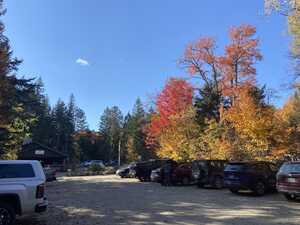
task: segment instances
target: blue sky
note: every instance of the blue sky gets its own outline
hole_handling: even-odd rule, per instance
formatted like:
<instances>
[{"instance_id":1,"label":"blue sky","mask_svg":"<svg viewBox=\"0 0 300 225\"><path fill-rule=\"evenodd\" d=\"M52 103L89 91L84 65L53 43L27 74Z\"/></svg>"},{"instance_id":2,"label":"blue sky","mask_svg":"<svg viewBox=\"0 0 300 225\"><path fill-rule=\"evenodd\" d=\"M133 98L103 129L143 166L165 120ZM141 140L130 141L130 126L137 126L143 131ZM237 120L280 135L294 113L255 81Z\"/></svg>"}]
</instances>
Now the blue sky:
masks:
<instances>
[{"instance_id":1,"label":"blue sky","mask_svg":"<svg viewBox=\"0 0 300 225\"><path fill-rule=\"evenodd\" d=\"M265 59L257 65L259 83L277 90L281 98L274 100L279 107L286 98L289 91L281 87L292 77L288 55L288 37L285 18L276 15L268 17L264 15L263 0L252 0L244 1L230 0L222 1L200 0L63 0L6 0L5 5L8 11L3 19L6 25L6 34L10 39L15 55L24 60L19 72L20 75L42 77L45 84L46 91L53 105L59 98L67 101L71 93L75 95L77 103L86 113L90 128L96 129L99 118L105 107L115 105L119 106L124 113L130 111L136 98L141 97L146 104L162 87L166 79L171 76L178 76L187 77L184 71L178 67L177 61L183 54L185 46L190 42L202 36L208 35L216 38L220 49L228 40L227 31L230 26L245 23L251 24L257 27L257 32L260 39L260 48Z\"/></svg>"}]
</instances>

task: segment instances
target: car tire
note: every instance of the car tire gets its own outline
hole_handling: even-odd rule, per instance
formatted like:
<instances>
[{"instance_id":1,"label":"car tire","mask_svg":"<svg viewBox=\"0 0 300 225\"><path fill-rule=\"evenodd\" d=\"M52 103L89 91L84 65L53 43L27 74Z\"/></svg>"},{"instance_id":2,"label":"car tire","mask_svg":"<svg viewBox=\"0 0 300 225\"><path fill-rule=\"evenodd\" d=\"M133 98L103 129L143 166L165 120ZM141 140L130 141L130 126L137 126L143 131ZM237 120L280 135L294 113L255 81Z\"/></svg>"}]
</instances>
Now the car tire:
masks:
<instances>
[{"instance_id":1,"label":"car tire","mask_svg":"<svg viewBox=\"0 0 300 225\"><path fill-rule=\"evenodd\" d=\"M230 192L234 194L238 194L239 193L239 189L233 188L229 188Z\"/></svg>"},{"instance_id":2,"label":"car tire","mask_svg":"<svg viewBox=\"0 0 300 225\"><path fill-rule=\"evenodd\" d=\"M187 177L183 177L182 181L182 185L186 186L190 184L190 179Z\"/></svg>"},{"instance_id":3,"label":"car tire","mask_svg":"<svg viewBox=\"0 0 300 225\"><path fill-rule=\"evenodd\" d=\"M289 201L293 201L296 200L296 196L295 195L286 193L285 195L284 193L285 198Z\"/></svg>"},{"instance_id":4,"label":"car tire","mask_svg":"<svg viewBox=\"0 0 300 225\"><path fill-rule=\"evenodd\" d=\"M15 224L15 217L16 217L14 208L8 204L2 203L0 203L0 224L5 225L11 225Z\"/></svg>"},{"instance_id":5,"label":"car tire","mask_svg":"<svg viewBox=\"0 0 300 225\"><path fill-rule=\"evenodd\" d=\"M217 189L222 189L224 186L224 181L222 177L218 176L216 176L214 180L213 187Z\"/></svg>"},{"instance_id":6,"label":"car tire","mask_svg":"<svg viewBox=\"0 0 300 225\"><path fill-rule=\"evenodd\" d=\"M258 196L262 196L264 195L266 191L266 187L264 183L265 182L259 181L255 184L254 191L254 193Z\"/></svg>"}]
</instances>

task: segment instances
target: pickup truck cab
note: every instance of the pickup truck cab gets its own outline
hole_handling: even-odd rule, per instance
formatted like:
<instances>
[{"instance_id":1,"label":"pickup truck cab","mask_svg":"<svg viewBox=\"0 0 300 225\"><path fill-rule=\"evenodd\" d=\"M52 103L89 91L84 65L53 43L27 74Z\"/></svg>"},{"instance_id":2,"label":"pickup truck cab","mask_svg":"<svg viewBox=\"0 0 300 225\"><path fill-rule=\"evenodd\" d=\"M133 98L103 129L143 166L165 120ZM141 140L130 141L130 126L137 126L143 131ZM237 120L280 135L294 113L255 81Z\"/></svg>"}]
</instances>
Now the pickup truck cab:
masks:
<instances>
[{"instance_id":1,"label":"pickup truck cab","mask_svg":"<svg viewBox=\"0 0 300 225\"><path fill-rule=\"evenodd\" d=\"M16 216L30 215L46 211L48 203L45 197L45 184L46 178L41 164L37 161L11 160L3 161L5 160L0 160L0 225L10 225L14 224Z\"/></svg>"}]
</instances>

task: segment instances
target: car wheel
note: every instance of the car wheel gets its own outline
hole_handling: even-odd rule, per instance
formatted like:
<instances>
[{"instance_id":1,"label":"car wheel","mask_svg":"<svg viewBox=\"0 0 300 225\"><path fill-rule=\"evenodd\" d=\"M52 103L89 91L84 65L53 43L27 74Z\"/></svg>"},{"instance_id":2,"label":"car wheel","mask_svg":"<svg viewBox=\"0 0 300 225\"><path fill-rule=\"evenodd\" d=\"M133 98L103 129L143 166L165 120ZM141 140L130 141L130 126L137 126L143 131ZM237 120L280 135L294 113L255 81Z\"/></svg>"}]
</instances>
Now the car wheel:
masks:
<instances>
[{"instance_id":1,"label":"car wheel","mask_svg":"<svg viewBox=\"0 0 300 225\"><path fill-rule=\"evenodd\" d=\"M190 179L188 177L184 177L182 180L182 184L185 186L190 184Z\"/></svg>"},{"instance_id":2,"label":"car wheel","mask_svg":"<svg viewBox=\"0 0 300 225\"><path fill-rule=\"evenodd\" d=\"M0 225L13 225L15 222L15 212L13 208L9 205L2 203L0 203Z\"/></svg>"},{"instance_id":3,"label":"car wheel","mask_svg":"<svg viewBox=\"0 0 300 225\"><path fill-rule=\"evenodd\" d=\"M239 189L233 188L229 188L230 191L234 194L238 194L239 193Z\"/></svg>"},{"instance_id":4,"label":"car wheel","mask_svg":"<svg viewBox=\"0 0 300 225\"><path fill-rule=\"evenodd\" d=\"M296 196L293 194L284 194L285 198L289 201L293 201L296 200Z\"/></svg>"},{"instance_id":5,"label":"car wheel","mask_svg":"<svg viewBox=\"0 0 300 225\"><path fill-rule=\"evenodd\" d=\"M224 182L222 178L223 177L218 176L216 178L215 176L213 187L214 185L214 188L218 189L222 189L224 186Z\"/></svg>"},{"instance_id":6,"label":"car wheel","mask_svg":"<svg viewBox=\"0 0 300 225\"><path fill-rule=\"evenodd\" d=\"M258 181L255 186L254 191L256 195L261 196L265 194L266 189L265 185L262 181Z\"/></svg>"}]
</instances>

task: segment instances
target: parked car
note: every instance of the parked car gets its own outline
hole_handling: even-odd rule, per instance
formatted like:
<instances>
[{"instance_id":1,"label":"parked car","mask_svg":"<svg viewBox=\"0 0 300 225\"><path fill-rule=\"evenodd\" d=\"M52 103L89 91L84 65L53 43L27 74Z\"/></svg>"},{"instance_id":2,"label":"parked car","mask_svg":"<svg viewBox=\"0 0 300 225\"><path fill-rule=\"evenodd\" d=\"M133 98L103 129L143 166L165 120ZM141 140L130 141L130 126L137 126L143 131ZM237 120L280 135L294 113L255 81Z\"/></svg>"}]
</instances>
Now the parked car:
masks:
<instances>
[{"instance_id":1,"label":"parked car","mask_svg":"<svg viewBox=\"0 0 300 225\"><path fill-rule=\"evenodd\" d=\"M198 187L203 187L208 185L208 186L220 189L224 187L224 170L227 164L227 161L221 160L196 160L192 162L192 170L193 180L197 183Z\"/></svg>"},{"instance_id":2,"label":"parked car","mask_svg":"<svg viewBox=\"0 0 300 225\"><path fill-rule=\"evenodd\" d=\"M154 182L161 183L162 179L161 172L162 172L162 168L158 168L151 171L151 181Z\"/></svg>"},{"instance_id":3,"label":"parked car","mask_svg":"<svg viewBox=\"0 0 300 225\"><path fill-rule=\"evenodd\" d=\"M189 163L185 163L177 165L173 171L172 176L172 182L173 184L177 184L179 183L185 185L187 185L191 183L192 179L192 165Z\"/></svg>"},{"instance_id":4,"label":"parked car","mask_svg":"<svg viewBox=\"0 0 300 225\"><path fill-rule=\"evenodd\" d=\"M126 166L124 166L120 168L116 171L116 174L122 178L130 178L135 177L135 171L134 169L136 164L134 163L132 163Z\"/></svg>"},{"instance_id":5,"label":"parked car","mask_svg":"<svg viewBox=\"0 0 300 225\"><path fill-rule=\"evenodd\" d=\"M163 166L168 160L163 159L159 160L152 160L141 162L136 163L135 170L136 175L135 175L139 180L144 182L145 181L151 181L151 174L152 170L154 170L158 168L163 167Z\"/></svg>"},{"instance_id":6,"label":"parked car","mask_svg":"<svg viewBox=\"0 0 300 225\"><path fill-rule=\"evenodd\" d=\"M48 182L55 181L56 179L56 169L53 168L49 166L47 166L43 168L44 170L45 175L46 177L46 181Z\"/></svg>"},{"instance_id":7,"label":"parked car","mask_svg":"<svg viewBox=\"0 0 300 225\"><path fill-rule=\"evenodd\" d=\"M91 162L91 160L86 160L88 161L85 161L80 164L82 167L86 167L90 166Z\"/></svg>"},{"instance_id":8,"label":"parked car","mask_svg":"<svg viewBox=\"0 0 300 225\"><path fill-rule=\"evenodd\" d=\"M89 161L85 161L82 163L80 164L84 167L89 167L93 166L97 165L95 166L100 166L101 168L105 168L105 166L102 160L87 160Z\"/></svg>"},{"instance_id":9,"label":"parked car","mask_svg":"<svg viewBox=\"0 0 300 225\"><path fill-rule=\"evenodd\" d=\"M294 200L298 197L300 197L300 161L296 161L298 162L288 162L283 164L280 169L277 175L277 190L281 193L283 193L285 197L289 200Z\"/></svg>"},{"instance_id":10,"label":"parked car","mask_svg":"<svg viewBox=\"0 0 300 225\"><path fill-rule=\"evenodd\" d=\"M45 182L46 180L44 172L40 162L36 161L11 160L7 161L0 161L0 224L7 225L12 225L15 221L16 215L21 216L26 215L28 216L46 211L48 203L45 197Z\"/></svg>"},{"instance_id":11,"label":"parked car","mask_svg":"<svg viewBox=\"0 0 300 225\"><path fill-rule=\"evenodd\" d=\"M276 175L278 171L278 167L274 164L270 162L265 162L253 161L251 162L232 162L227 165L225 169L224 174L225 185L229 188L232 193L237 193L241 190L249 190L253 191L256 195L260 196L264 195L267 191L276 190Z\"/></svg>"}]
</instances>

